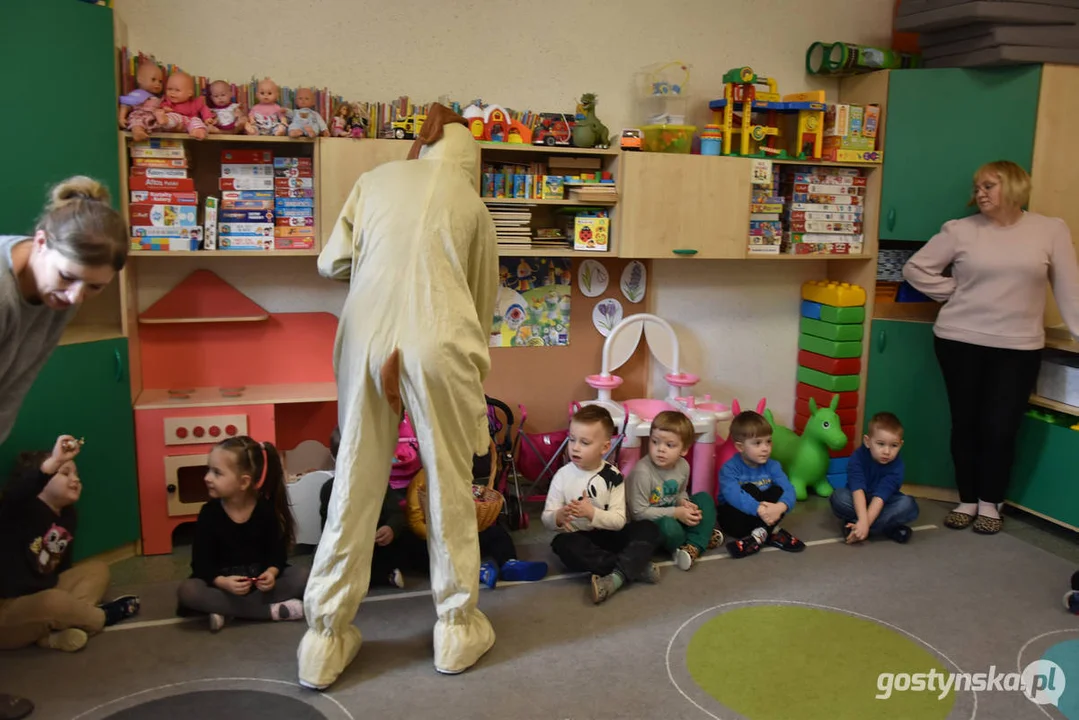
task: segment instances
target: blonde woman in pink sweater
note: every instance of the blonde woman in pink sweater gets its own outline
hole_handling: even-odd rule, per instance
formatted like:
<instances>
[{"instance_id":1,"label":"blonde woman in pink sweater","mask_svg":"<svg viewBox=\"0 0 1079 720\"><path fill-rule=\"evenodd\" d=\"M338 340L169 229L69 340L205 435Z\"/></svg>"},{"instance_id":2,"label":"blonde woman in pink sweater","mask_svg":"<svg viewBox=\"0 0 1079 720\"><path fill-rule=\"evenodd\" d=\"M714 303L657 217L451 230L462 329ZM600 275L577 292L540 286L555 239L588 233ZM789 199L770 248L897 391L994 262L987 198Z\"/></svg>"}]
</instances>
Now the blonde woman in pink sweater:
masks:
<instances>
[{"instance_id":1,"label":"blonde woman in pink sweater","mask_svg":"<svg viewBox=\"0 0 1079 720\"><path fill-rule=\"evenodd\" d=\"M994 535L1003 528L1000 511L1012 470L1018 428L1039 371L1043 342L1047 282L1051 285L1062 315L1073 335L1079 335L1079 268L1069 229L1062 220L1024 211L1030 197L1031 177L1014 162L1000 161L983 165L975 174L972 204L978 206L979 214L949 222L904 266L904 277L912 286L943 304L934 327L935 351L946 386L952 418L951 445L960 504L946 516L945 525L960 530L972 525L975 532Z\"/></svg>"}]
</instances>

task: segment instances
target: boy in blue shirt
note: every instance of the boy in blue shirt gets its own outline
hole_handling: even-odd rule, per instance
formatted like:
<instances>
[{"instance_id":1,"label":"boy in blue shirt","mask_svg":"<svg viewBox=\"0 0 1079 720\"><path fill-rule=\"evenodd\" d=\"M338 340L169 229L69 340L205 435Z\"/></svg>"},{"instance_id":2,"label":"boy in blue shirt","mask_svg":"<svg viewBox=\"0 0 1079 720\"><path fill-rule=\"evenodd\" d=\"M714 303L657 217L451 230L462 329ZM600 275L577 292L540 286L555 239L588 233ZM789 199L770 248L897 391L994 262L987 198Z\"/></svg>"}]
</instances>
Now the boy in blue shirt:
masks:
<instances>
[{"instance_id":1,"label":"boy in blue shirt","mask_svg":"<svg viewBox=\"0 0 1079 720\"><path fill-rule=\"evenodd\" d=\"M765 418L753 411L744 411L731 422L730 437L739 453L726 462L720 472L720 491L717 500L717 517L719 526L730 537L741 538L727 543L726 547L731 557L740 558L756 553L766 544L790 552L799 552L805 548L804 543L779 527L779 522L795 505L795 490L777 461L771 459L773 429Z\"/></svg>"},{"instance_id":2,"label":"boy in blue shirt","mask_svg":"<svg viewBox=\"0 0 1079 720\"><path fill-rule=\"evenodd\" d=\"M893 413L882 412L873 416L869 423L867 434L863 436L863 445L856 450L848 460L847 488L836 488L830 499L833 512L842 523L847 544L862 542L870 535L882 535L900 543L906 543L913 532L909 526L918 516L919 509L914 499L899 492L904 476L904 464L899 455L903 442L903 426Z\"/></svg>"}]
</instances>

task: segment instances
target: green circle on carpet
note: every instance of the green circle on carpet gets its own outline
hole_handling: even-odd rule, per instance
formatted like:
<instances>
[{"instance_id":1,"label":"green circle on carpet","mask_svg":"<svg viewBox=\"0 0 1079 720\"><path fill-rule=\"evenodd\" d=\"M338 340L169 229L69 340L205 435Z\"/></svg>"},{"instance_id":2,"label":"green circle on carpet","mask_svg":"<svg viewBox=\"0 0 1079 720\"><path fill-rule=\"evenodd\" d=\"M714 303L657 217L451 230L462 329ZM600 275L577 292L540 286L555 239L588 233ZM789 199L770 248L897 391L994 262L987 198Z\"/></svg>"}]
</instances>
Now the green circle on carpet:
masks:
<instances>
[{"instance_id":1,"label":"green circle on carpet","mask_svg":"<svg viewBox=\"0 0 1079 720\"><path fill-rule=\"evenodd\" d=\"M886 689L878 686L879 673L948 673L938 658L912 638L880 624L848 614L821 609L781 605L759 605L727 611L705 622L693 635L687 648L687 669L699 687L718 702L752 720L831 720L849 718L944 720L955 703L954 691L939 699L940 691L899 690L905 684L899 680L887 699L877 699Z\"/></svg>"}]
</instances>

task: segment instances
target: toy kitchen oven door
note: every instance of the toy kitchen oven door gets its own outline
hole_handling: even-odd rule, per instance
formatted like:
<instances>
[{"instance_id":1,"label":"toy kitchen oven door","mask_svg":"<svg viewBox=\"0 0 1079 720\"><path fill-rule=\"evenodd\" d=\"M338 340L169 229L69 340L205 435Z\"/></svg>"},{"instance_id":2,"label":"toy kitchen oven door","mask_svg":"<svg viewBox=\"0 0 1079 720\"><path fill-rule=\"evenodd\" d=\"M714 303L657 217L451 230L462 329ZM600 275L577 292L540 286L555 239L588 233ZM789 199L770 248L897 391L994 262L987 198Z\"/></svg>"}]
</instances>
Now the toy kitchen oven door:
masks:
<instances>
[{"instance_id":1,"label":"toy kitchen oven door","mask_svg":"<svg viewBox=\"0 0 1079 720\"><path fill-rule=\"evenodd\" d=\"M139 473L139 497L143 544L142 551L146 555L171 553L172 549L172 534L179 525L195 521L203 505L209 498L205 482L209 453L216 444L229 437L248 435L273 441L273 405L251 405L236 407L177 408L168 410L136 410L137 446Z\"/></svg>"}]
</instances>

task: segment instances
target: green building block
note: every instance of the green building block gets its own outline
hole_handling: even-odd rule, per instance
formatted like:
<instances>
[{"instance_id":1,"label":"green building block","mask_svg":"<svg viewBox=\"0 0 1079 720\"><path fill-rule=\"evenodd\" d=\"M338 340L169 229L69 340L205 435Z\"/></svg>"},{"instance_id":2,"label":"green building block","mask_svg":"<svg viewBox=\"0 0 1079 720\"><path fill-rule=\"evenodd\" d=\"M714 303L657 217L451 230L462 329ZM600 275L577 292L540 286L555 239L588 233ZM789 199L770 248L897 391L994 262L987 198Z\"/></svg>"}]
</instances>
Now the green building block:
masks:
<instances>
[{"instance_id":1,"label":"green building block","mask_svg":"<svg viewBox=\"0 0 1079 720\"><path fill-rule=\"evenodd\" d=\"M839 342L801 333L799 339L798 348L833 358L845 358L862 357L862 342Z\"/></svg>"},{"instance_id":2,"label":"green building block","mask_svg":"<svg viewBox=\"0 0 1079 720\"><path fill-rule=\"evenodd\" d=\"M863 323L865 319L865 310L864 306L845 307L838 307L826 305L821 305L820 310L820 320L826 322L836 324L854 324Z\"/></svg>"},{"instance_id":3,"label":"green building block","mask_svg":"<svg viewBox=\"0 0 1079 720\"><path fill-rule=\"evenodd\" d=\"M799 366L797 372L797 381L803 383L832 392L858 391L860 377L856 375L845 375L835 376L804 367Z\"/></svg>"},{"instance_id":4,"label":"green building block","mask_svg":"<svg viewBox=\"0 0 1079 720\"><path fill-rule=\"evenodd\" d=\"M861 340L863 336L863 324L838 324L802 317L800 321L800 329L802 333L830 340L844 342Z\"/></svg>"}]
</instances>

